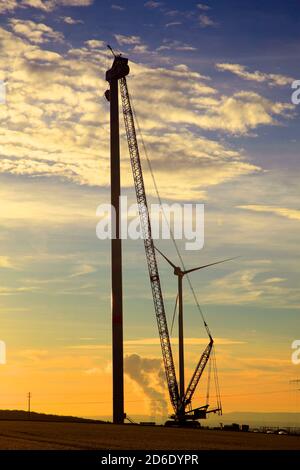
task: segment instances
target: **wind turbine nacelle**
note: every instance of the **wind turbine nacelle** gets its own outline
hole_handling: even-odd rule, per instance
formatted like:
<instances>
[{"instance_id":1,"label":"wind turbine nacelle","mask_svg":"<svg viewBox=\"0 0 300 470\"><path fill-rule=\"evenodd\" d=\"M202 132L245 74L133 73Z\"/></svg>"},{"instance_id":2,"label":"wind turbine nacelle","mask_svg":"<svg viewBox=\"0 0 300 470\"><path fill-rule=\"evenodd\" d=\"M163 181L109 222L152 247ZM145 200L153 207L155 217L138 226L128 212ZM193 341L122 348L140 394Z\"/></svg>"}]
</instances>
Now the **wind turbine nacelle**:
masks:
<instances>
[{"instance_id":1,"label":"wind turbine nacelle","mask_svg":"<svg viewBox=\"0 0 300 470\"><path fill-rule=\"evenodd\" d=\"M106 73L106 80L109 82L115 79L119 79L123 78L129 74L130 70L129 66L128 65L128 59L120 56L116 56L113 63L112 67Z\"/></svg>"}]
</instances>

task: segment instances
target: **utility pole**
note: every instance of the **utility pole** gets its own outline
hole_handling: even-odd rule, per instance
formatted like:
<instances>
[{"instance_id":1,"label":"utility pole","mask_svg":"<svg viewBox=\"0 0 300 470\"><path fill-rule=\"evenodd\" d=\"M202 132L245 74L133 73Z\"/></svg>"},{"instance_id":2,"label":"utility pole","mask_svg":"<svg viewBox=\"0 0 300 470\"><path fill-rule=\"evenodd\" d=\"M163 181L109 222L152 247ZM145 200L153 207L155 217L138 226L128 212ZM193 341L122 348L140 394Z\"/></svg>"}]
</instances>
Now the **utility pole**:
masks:
<instances>
[{"instance_id":1,"label":"utility pole","mask_svg":"<svg viewBox=\"0 0 300 470\"><path fill-rule=\"evenodd\" d=\"M120 208L121 185L120 180L120 150L119 127L119 103L118 94L119 88L118 83L119 79L124 77L129 73L128 60L120 56L116 56L110 48L114 56L114 61L111 69L106 72L106 79L110 85L110 89L104 94L110 103L110 151L111 205L114 210L112 214L111 264L111 274L112 330L112 352L113 374L113 424L123 424L124 420L124 388L123 365L123 305L122 282L122 254Z\"/></svg>"},{"instance_id":2,"label":"utility pole","mask_svg":"<svg viewBox=\"0 0 300 470\"><path fill-rule=\"evenodd\" d=\"M28 419L32 418L31 417L31 392L29 392L28 395Z\"/></svg>"}]
</instances>

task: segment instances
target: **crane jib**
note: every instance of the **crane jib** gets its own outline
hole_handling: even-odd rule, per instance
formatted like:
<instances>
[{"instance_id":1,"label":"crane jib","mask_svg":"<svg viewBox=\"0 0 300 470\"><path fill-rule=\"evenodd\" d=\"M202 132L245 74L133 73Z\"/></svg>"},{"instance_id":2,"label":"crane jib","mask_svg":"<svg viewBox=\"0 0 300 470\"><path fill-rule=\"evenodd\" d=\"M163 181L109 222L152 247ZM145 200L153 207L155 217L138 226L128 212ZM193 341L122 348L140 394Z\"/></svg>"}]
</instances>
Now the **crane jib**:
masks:
<instances>
[{"instance_id":1,"label":"crane jib","mask_svg":"<svg viewBox=\"0 0 300 470\"><path fill-rule=\"evenodd\" d=\"M202 354L192 377L188 386L185 394L184 401L185 405L186 405L190 404L194 393L208 361L213 347L213 341L212 338Z\"/></svg>"}]
</instances>

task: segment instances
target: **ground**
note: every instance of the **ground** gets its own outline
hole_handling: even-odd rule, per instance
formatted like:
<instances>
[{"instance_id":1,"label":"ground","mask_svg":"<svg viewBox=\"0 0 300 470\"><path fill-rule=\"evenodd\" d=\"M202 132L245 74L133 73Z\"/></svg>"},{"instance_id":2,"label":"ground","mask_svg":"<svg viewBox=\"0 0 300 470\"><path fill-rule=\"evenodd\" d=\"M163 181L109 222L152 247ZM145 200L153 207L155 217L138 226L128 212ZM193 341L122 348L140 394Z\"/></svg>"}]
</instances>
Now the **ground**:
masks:
<instances>
[{"instance_id":1,"label":"ground","mask_svg":"<svg viewBox=\"0 0 300 470\"><path fill-rule=\"evenodd\" d=\"M300 450L300 436L270 435L255 433L247 433L224 431L185 429L173 429L161 427L151 427L131 425L124 425L76 423L35 422L16 421L0 421L0 450L11 449L68 450L95 450L99 449L120 450L136 450L140 449L151 450L170 450L174 449L181 450L195 449L206 450L273 450Z\"/></svg>"}]
</instances>

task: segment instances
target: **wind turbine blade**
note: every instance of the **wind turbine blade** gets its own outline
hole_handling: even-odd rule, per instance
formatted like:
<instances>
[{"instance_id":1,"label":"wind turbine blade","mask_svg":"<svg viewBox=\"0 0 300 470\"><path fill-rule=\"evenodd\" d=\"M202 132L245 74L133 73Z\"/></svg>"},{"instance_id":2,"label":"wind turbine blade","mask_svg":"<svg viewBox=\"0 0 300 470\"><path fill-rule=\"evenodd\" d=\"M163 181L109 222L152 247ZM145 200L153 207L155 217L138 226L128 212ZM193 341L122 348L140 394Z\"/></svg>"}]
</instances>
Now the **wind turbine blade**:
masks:
<instances>
[{"instance_id":1,"label":"wind turbine blade","mask_svg":"<svg viewBox=\"0 0 300 470\"><path fill-rule=\"evenodd\" d=\"M178 300L179 295L177 294L175 303L173 315L171 329L170 331L171 335L172 335L174 324L177 308Z\"/></svg>"},{"instance_id":2,"label":"wind turbine blade","mask_svg":"<svg viewBox=\"0 0 300 470\"><path fill-rule=\"evenodd\" d=\"M232 260L239 258L237 257L233 257L235 258L231 258L227 259L212 263L205 265L200 266L195 268L184 271L184 275L204 268L219 264Z\"/></svg>"},{"instance_id":3,"label":"wind turbine blade","mask_svg":"<svg viewBox=\"0 0 300 470\"><path fill-rule=\"evenodd\" d=\"M177 267L161 252L155 245L155 248L171 266L175 269Z\"/></svg>"}]
</instances>

